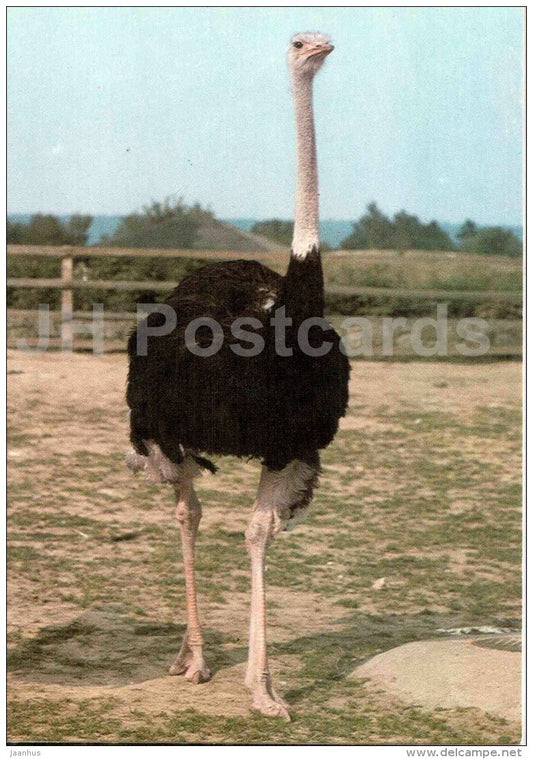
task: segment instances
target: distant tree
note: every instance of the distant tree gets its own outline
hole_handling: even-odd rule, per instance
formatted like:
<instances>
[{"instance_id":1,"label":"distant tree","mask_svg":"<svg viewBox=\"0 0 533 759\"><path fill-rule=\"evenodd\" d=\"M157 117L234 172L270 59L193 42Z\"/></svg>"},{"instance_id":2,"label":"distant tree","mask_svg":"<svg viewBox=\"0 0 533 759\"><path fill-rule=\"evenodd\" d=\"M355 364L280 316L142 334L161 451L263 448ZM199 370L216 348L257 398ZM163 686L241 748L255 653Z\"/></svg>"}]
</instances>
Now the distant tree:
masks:
<instances>
[{"instance_id":1,"label":"distant tree","mask_svg":"<svg viewBox=\"0 0 533 759\"><path fill-rule=\"evenodd\" d=\"M481 229L474 235L464 240L464 248L470 252L488 255L497 255L515 257L521 257L523 250L522 243L514 233L501 227L486 227Z\"/></svg>"},{"instance_id":2,"label":"distant tree","mask_svg":"<svg viewBox=\"0 0 533 759\"><path fill-rule=\"evenodd\" d=\"M428 224L423 224L416 216L409 214L403 210L395 214L392 221L379 210L376 203L372 203L367 206L367 212L359 220L353 224L353 232L346 239L341 242L341 247L349 249L398 249L453 250L453 244L448 234L440 228L436 221L432 221Z\"/></svg>"},{"instance_id":3,"label":"distant tree","mask_svg":"<svg viewBox=\"0 0 533 759\"><path fill-rule=\"evenodd\" d=\"M8 244L22 244L23 237L25 226L23 223L10 221L8 219L6 227L6 236Z\"/></svg>"},{"instance_id":4,"label":"distant tree","mask_svg":"<svg viewBox=\"0 0 533 759\"><path fill-rule=\"evenodd\" d=\"M442 229L434 219L431 222L423 227L422 233L419 239L420 249L431 250L446 250L451 251L455 247L449 234Z\"/></svg>"},{"instance_id":5,"label":"distant tree","mask_svg":"<svg viewBox=\"0 0 533 759\"><path fill-rule=\"evenodd\" d=\"M67 244L67 232L64 225L57 216L37 214L31 217L24 235L24 242L27 244L36 244L59 245Z\"/></svg>"},{"instance_id":6,"label":"distant tree","mask_svg":"<svg viewBox=\"0 0 533 759\"><path fill-rule=\"evenodd\" d=\"M27 224L19 222L7 222L7 242L11 244L42 245L52 245L56 246L65 245L85 245L88 237L88 230L92 222L92 216L72 215L68 221L62 220L56 216L52 215L34 214Z\"/></svg>"},{"instance_id":7,"label":"distant tree","mask_svg":"<svg viewBox=\"0 0 533 759\"><path fill-rule=\"evenodd\" d=\"M261 235L277 242L283 245L290 246L292 240L293 230L293 222L276 219L272 219L256 222L251 229L251 232Z\"/></svg>"},{"instance_id":8,"label":"distant tree","mask_svg":"<svg viewBox=\"0 0 533 759\"><path fill-rule=\"evenodd\" d=\"M353 230L351 234L341 242L341 247L351 249L387 248L392 246L392 236L393 230L391 222L378 208L374 201L367 206L367 213L362 216L359 220L353 224Z\"/></svg>"},{"instance_id":9,"label":"distant tree","mask_svg":"<svg viewBox=\"0 0 533 759\"><path fill-rule=\"evenodd\" d=\"M417 217L409 214L403 210L393 216L391 240L393 244L390 246L396 249L403 250L410 248L416 248L421 229L421 224Z\"/></svg>"},{"instance_id":10,"label":"distant tree","mask_svg":"<svg viewBox=\"0 0 533 759\"><path fill-rule=\"evenodd\" d=\"M462 242L469 238L474 236L478 232L478 228L476 224L470 219L466 219L457 234L457 238Z\"/></svg>"},{"instance_id":11,"label":"distant tree","mask_svg":"<svg viewBox=\"0 0 533 759\"><path fill-rule=\"evenodd\" d=\"M71 241L69 244L80 246L86 245L88 238L89 229L93 220L91 215L85 215L73 214L70 218L66 225L67 234Z\"/></svg>"},{"instance_id":12,"label":"distant tree","mask_svg":"<svg viewBox=\"0 0 533 759\"><path fill-rule=\"evenodd\" d=\"M490 227L479 227L476 223L468 218L462 225L457 235L460 242L460 250L487 255L501 255L505 256L518 257L522 255L522 244L518 237L511 231L498 226Z\"/></svg>"},{"instance_id":13,"label":"distant tree","mask_svg":"<svg viewBox=\"0 0 533 759\"><path fill-rule=\"evenodd\" d=\"M203 209L198 205L186 206L181 198L174 202L171 198L167 198L162 202L154 201L148 206L143 207L142 213L133 213L123 218L115 233L103 241L107 244L112 246L125 247L192 248L203 219L207 216L212 219L211 212Z\"/></svg>"}]
</instances>

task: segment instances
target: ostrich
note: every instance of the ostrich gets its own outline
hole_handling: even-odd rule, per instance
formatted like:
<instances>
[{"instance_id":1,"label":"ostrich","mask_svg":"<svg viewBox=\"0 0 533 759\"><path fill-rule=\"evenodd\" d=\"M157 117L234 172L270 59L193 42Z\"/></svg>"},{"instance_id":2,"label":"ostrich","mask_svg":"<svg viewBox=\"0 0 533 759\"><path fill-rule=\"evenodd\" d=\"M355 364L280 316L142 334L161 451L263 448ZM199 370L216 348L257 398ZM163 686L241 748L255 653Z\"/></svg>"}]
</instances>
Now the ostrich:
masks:
<instances>
[{"instance_id":1,"label":"ostrich","mask_svg":"<svg viewBox=\"0 0 533 759\"><path fill-rule=\"evenodd\" d=\"M327 36L317 33L304 33L293 36L288 55L295 111L297 139L297 178L294 234L288 270L284 277L254 261L242 260L206 265L185 278L166 300L174 328L166 329L166 316L154 312L129 336L129 368L127 392L133 449L126 458L133 471L143 470L150 482L172 482L177 499L176 515L180 528L186 587L187 627L179 653L170 668L170 675L184 674L193 684L207 681L212 676L203 656L203 642L197 607L194 568L195 543L202 510L194 489L194 479L204 469L217 470L206 455L228 455L260 459L262 467L254 508L244 537L251 564L251 607L246 684L251 691L253 708L264 714L290 719L287 705L274 691L267 659L264 567L267 546L279 531L289 529L305 515L317 483L320 466L319 451L331 443L347 405L349 365L337 334L323 318L324 292L318 229L318 182L312 100L312 80L333 48ZM144 328L147 350L139 351L139 337ZM214 324L222 340L214 346Z\"/></svg>"}]
</instances>

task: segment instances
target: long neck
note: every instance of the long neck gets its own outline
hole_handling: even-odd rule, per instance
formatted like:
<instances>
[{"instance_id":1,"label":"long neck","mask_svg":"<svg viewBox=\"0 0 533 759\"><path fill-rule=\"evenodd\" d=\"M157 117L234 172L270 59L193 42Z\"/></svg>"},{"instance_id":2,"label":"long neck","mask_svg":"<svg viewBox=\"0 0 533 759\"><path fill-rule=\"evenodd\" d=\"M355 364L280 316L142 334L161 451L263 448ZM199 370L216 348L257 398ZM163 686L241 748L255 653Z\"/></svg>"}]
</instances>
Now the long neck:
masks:
<instances>
[{"instance_id":1,"label":"long neck","mask_svg":"<svg viewBox=\"0 0 533 759\"><path fill-rule=\"evenodd\" d=\"M319 252L319 239L318 178L316 148L312 96L312 76L299 74L293 74L293 92L296 122L297 146L297 173L295 218L292 247L292 255L300 260L306 258L313 250Z\"/></svg>"},{"instance_id":2,"label":"long neck","mask_svg":"<svg viewBox=\"0 0 533 759\"><path fill-rule=\"evenodd\" d=\"M295 327L308 317L322 316L324 309L324 295L323 278L319 242L318 217L318 177L312 99L312 78L293 75L293 91L296 120L297 142L297 178L295 220L291 256L284 282L281 301L286 307L287 316L292 318Z\"/></svg>"}]
</instances>

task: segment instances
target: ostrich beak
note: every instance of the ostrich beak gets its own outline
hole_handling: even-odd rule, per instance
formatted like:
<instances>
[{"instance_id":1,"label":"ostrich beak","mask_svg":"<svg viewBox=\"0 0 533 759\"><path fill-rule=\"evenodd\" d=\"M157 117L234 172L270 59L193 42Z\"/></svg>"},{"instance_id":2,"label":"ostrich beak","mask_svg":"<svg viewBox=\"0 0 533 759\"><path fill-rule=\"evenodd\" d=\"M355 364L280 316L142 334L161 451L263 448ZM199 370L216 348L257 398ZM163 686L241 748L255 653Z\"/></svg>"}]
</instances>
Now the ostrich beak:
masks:
<instances>
[{"instance_id":1,"label":"ostrich beak","mask_svg":"<svg viewBox=\"0 0 533 759\"><path fill-rule=\"evenodd\" d=\"M325 43L320 45L317 45L309 52L307 57L312 57L316 56L321 57L325 57L334 50L334 46L329 43Z\"/></svg>"}]
</instances>

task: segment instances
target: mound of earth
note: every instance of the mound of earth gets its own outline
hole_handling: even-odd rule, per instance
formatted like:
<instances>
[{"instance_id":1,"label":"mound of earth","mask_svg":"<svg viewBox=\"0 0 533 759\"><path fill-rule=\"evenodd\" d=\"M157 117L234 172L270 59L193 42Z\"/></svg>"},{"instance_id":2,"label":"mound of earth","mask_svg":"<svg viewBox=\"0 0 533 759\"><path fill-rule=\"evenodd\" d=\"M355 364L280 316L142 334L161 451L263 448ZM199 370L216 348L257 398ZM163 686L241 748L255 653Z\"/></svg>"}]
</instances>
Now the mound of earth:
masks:
<instances>
[{"instance_id":1,"label":"mound of earth","mask_svg":"<svg viewBox=\"0 0 533 759\"><path fill-rule=\"evenodd\" d=\"M471 638L419 641L406 644L377 655L357 668L353 673L353 677L369 679L369 685L386 691L408 703L431 709L436 708L456 708L475 707L512 721L521 720L521 701L522 657L519 651L487 646L490 635L481 639Z\"/></svg>"},{"instance_id":2,"label":"mound of earth","mask_svg":"<svg viewBox=\"0 0 533 759\"><path fill-rule=\"evenodd\" d=\"M242 230L230 224L222 222L207 213L202 213L199 217L199 223L192 249L205 250L217 250L252 253L269 252L283 252L288 253L288 247L280 244L263 236ZM119 246L134 248L150 248L171 249L191 246L182 245L183 241L182 219L169 218L153 223L141 224L136 228L125 230L120 234Z\"/></svg>"}]
</instances>

